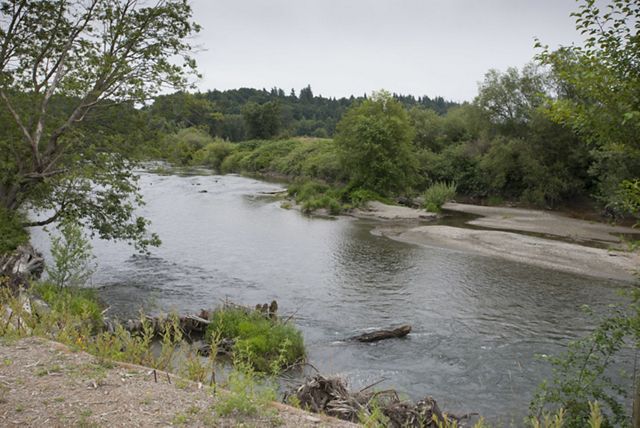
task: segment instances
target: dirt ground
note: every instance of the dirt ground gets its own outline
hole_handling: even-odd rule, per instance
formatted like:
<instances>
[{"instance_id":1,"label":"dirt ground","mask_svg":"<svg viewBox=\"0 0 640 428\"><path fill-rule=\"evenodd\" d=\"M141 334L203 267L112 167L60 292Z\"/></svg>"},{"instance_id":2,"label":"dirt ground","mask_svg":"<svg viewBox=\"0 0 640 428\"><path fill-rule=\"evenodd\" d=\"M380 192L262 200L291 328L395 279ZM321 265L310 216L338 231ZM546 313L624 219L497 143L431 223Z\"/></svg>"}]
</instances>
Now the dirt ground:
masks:
<instances>
[{"instance_id":1,"label":"dirt ground","mask_svg":"<svg viewBox=\"0 0 640 428\"><path fill-rule=\"evenodd\" d=\"M78 426L83 427L116 426L137 427L168 426L214 426L218 427L253 426L258 427L273 426L296 427L347 427L355 425L334 419L312 414L273 402L273 409L251 417L241 416L224 418L216 415L213 405L222 393L214 394L214 389L161 372L156 372L156 378L152 369L125 364L102 362L89 354L71 351L63 345L40 338L27 338L12 343L5 340L0 341L0 426L13 427L36 426L57 427Z\"/></svg>"}]
</instances>

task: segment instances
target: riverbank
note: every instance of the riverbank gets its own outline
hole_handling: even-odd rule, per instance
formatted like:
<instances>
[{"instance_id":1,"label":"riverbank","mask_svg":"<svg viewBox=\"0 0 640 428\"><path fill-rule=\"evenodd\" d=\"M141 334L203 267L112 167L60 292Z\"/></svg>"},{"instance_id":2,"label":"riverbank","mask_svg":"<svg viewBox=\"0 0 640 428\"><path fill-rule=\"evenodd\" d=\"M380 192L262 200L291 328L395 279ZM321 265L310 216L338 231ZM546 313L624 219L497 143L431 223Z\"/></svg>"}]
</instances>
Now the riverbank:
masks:
<instances>
[{"instance_id":1,"label":"riverbank","mask_svg":"<svg viewBox=\"0 0 640 428\"><path fill-rule=\"evenodd\" d=\"M354 427L354 424L319 415L311 414L295 408L277 403L273 403L269 412L246 416L220 416L214 411L216 404L226 396L224 390L214 394L214 389L176 376L151 369L147 367L101 360L84 352L74 352L64 345L44 339L32 337L12 342L0 341L0 426L139 426L212 426L229 427L243 424L249 426L320 427Z\"/></svg>"},{"instance_id":2,"label":"riverbank","mask_svg":"<svg viewBox=\"0 0 640 428\"><path fill-rule=\"evenodd\" d=\"M545 268L582 275L630 282L635 280L634 272L640 267L640 254L636 252L620 251L626 247L620 236L638 234L636 229L580 220L544 211L450 203L443 206L445 210L482 216L465 223L475 228L456 227L439 225L414 225L415 220L435 221L437 216L424 210L386 205L379 202L370 202L365 209L353 210L354 217L382 220L396 220L402 223L391 226L382 226L374 229L374 233L399 241L418 245L438 247L467 252L529 264ZM605 245L610 248L594 248L593 243ZM540 235L531 237L525 233ZM483 230L479 228L494 229L500 230Z\"/></svg>"}]
</instances>

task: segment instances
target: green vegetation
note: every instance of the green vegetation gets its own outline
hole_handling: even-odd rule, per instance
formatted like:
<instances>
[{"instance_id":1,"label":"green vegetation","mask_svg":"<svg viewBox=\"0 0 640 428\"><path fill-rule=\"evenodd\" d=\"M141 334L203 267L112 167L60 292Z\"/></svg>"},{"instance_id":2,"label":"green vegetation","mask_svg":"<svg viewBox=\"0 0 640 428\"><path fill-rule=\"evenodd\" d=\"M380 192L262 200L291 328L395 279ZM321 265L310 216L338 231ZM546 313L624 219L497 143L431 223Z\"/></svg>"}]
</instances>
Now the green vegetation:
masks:
<instances>
[{"instance_id":1,"label":"green vegetation","mask_svg":"<svg viewBox=\"0 0 640 428\"><path fill-rule=\"evenodd\" d=\"M6 218L13 219L28 208L47 215L45 219L22 225L39 226L71 219L88 227L103 239L123 239L134 242L141 250L159 241L146 233L147 221L134 213L140 201L131 159L135 159L136 127L130 126L138 118L134 105L144 101L167 86L184 87L196 64L189 55L191 47L185 40L200 28L191 21L191 9L186 1L167 0L150 7L134 2L99 0L87 3L58 0L42 2L9 0L0 3L0 37L2 44L0 51L0 151L0 207Z\"/></svg>"},{"instance_id":2,"label":"green vegetation","mask_svg":"<svg viewBox=\"0 0 640 428\"><path fill-rule=\"evenodd\" d=\"M455 197L457 187L456 183L436 182L427 189L424 194L424 205L426 210L432 212L440 212L443 204Z\"/></svg>"},{"instance_id":3,"label":"green vegetation","mask_svg":"<svg viewBox=\"0 0 640 428\"><path fill-rule=\"evenodd\" d=\"M15 250L20 245L27 243L29 239L29 234L22 225L24 220L21 217L20 213L10 211L0 207L0 255Z\"/></svg>"},{"instance_id":4,"label":"green vegetation","mask_svg":"<svg viewBox=\"0 0 640 428\"><path fill-rule=\"evenodd\" d=\"M399 102L392 98L390 94L383 91L373 95L371 100L366 100L348 110L338 124L336 139L341 166L348 172L352 186L374 191L386 196L402 193L411 187L415 174L416 164L411 145L414 133L407 114Z\"/></svg>"},{"instance_id":5,"label":"green vegetation","mask_svg":"<svg viewBox=\"0 0 640 428\"><path fill-rule=\"evenodd\" d=\"M46 271L51 282L59 287L67 286L74 287L80 287L84 285L93 273L91 262L94 258L92 252L92 248L89 242L84 236L81 228L77 225L69 222L65 222L59 226L60 236L50 235L51 239L51 253L53 260L53 265L46 266Z\"/></svg>"},{"instance_id":6,"label":"green vegetation","mask_svg":"<svg viewBox=\"0 0 640 428\"><path fill-rule=\"evenodd\" d=\"M593 332L584 338L571 342L565 355L549 358L554 374L551 380L541 385L530 408L531 414L538 417L547 409L564 409L564 426L568 428L586 426L592 410L589 404L597 401L601 406L602 426L629 426L630 422L624 404L619 401L620 397L627 397L634 391L629 391L626 386L614 383L611 378L616 366L616 355L630 344L637 347L640 342L640 292L634 291L631 295L630 303L617 307L609 317L605 318Z\"/></svg>"},{"instance_id":7,"label":"green vegetation","mask_svg":"<svg viewBox=\"0 0 640 428\"><path fill-rule=\"evenodd\" d=\"M304 360L305 352L301 333L292 325L275 318L270 318L265 314L258 311L248 311L242 308L223 308L214 312L207 333L208 341L214 343L221 339L233 339L235 360L241 360L262 372L278 372L282 369Z\"/></svg>"}]
</instances>

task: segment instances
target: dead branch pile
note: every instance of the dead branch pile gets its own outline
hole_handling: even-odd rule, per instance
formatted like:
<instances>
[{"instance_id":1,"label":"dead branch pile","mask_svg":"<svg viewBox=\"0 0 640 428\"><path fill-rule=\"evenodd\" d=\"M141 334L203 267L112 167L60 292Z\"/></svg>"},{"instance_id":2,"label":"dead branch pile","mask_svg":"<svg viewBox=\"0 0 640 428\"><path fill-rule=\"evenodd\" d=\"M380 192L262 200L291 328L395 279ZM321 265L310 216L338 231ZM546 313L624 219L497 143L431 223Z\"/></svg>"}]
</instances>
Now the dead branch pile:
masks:
<instances>
[{"instance_id":1,"label":"dead branch pile","mask_svg":"<svg viewBox=\"0 0 640 428\"><path fill-rule=\"evenodd\" d=\"M27 289L29 286L29 279L33 278L39 279L44 270L44 260L41 253L37 251L29 244L20 246L11 253L0 254L0 277L5 277L1 284L8 287L14 292L21 288Z\"/></svg>"},{"instance_id":2,"label":"dead branch pile","mask_svg":"<svg viewBox=\"0 0 640 428\"><path fill-rule=\"evenodd\" d=\"M388 420L388 427L414 427L435 428L439 425L434 420L436 419L442 423L446 418L449 422L458 421L459 418L442 413L434 399L427 397L415 403L401 400L396 392L392 390L380 391L370 391L366 388L357 392L350 392L344 380L337 377L324 377L318 374L308 379L301 386L285 395L285 401L291 401L291 397L295 397L302 408L317 413L322 413L353 422L358 422L360 418L369 416L377 410L383 414Z\"/></svg>"}]
</instances>

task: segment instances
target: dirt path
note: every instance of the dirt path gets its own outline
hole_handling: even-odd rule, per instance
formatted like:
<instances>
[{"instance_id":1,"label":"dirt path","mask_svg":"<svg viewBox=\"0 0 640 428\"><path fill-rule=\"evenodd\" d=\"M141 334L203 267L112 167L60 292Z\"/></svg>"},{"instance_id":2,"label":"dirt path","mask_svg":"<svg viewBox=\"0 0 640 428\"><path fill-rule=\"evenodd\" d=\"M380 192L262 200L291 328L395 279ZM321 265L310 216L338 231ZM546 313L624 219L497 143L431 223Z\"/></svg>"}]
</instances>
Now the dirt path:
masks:
<instances>
[{"instance_id":1,"label":"dirt path","mask_svg":"<svg viewBox=\"0 0 640 428\"><path fill-rule=\"evenodd\" d=\"M58 427L75 426L115 426L138 427L165 426L206 426L227 427L235 426L334 427L352 427L356 425L333 419L311 414L274 402L273 411L248 417L223 418L216 414L213 408L218 396L214 394L212 389L172 376L168 378L166 374L159 374L155 383L152 369L137 366L105 363L86 353L71 351L62 345L39 338L27 338L14 343L0 342L0 426L13 427L36 426Z\"/></svg>"}]
</instances>

